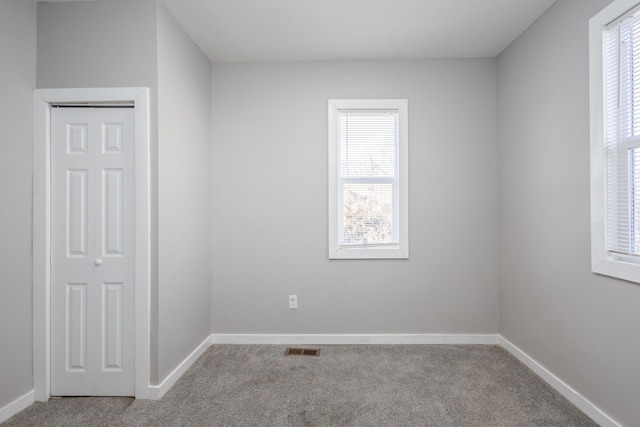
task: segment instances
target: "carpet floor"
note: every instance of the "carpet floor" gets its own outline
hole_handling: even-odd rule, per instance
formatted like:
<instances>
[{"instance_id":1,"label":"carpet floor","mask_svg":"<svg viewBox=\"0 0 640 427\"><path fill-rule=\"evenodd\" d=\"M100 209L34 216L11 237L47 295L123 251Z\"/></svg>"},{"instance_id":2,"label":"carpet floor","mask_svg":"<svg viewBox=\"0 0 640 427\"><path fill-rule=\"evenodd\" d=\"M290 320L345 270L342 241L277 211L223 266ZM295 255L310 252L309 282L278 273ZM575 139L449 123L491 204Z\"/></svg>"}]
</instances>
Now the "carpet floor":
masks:
<instances>
[{"instance_id":1,"label":"carpet floor","mask_svg":"<svg viewBox=\"0 0 640 427\"><path fill-rule=\"evenodd\" d=\"M58 398L45 403L36 403L4 423L2 427L25 426L376 426L492 426L598 426L593 421L502 348L491 345L386 345L312 346L321 350L320 356L284 356L286 346L266 345L215 345L210 347L161 400L154 401L125 398Z\"/></svg>"}]
</instances>

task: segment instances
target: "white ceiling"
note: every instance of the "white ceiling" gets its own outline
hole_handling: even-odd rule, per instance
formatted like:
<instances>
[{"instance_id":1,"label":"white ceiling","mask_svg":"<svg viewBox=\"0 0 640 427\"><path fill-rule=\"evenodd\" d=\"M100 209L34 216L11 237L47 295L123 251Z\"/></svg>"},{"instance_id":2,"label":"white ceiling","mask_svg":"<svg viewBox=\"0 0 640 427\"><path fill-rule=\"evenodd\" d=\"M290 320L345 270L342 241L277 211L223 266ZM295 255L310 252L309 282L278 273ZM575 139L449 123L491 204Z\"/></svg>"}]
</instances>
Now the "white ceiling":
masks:
<instances>
[{"instance_id":1,"label":"white ceiling","mask_svg":"<svg viewBox=\"0 0 640 427\"><path fill-rule=\"evenodd\" d=\"M214 63L229 62L349 60L457 58L495 57L557 0L272 0L162 0L184 29Z\"/></svg>"}]
</instances>

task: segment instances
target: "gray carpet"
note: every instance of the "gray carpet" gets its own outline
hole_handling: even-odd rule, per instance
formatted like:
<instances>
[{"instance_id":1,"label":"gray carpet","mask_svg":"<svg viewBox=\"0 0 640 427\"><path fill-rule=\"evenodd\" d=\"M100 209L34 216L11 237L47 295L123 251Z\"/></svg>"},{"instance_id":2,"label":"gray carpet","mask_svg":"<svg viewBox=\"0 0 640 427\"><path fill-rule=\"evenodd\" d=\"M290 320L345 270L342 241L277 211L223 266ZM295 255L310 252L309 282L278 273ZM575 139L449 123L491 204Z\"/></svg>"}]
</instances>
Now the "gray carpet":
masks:
<instances>
[{"instance_id":1,"label":"gray carpet","mask_svg":"<svg viewBox=\"0 0 640 427\"><path fill-rule=\"evenodd\" d=\"M35 404L6 422L2 427L19 426L439 426L598 426L502 348L488 345L342 346L313 346L322 350L320 356L284 356L285 346L247 345L216 345L211 347L160 401L145 401L126 398L63 398Z\"/></svg>"}]
</instances>

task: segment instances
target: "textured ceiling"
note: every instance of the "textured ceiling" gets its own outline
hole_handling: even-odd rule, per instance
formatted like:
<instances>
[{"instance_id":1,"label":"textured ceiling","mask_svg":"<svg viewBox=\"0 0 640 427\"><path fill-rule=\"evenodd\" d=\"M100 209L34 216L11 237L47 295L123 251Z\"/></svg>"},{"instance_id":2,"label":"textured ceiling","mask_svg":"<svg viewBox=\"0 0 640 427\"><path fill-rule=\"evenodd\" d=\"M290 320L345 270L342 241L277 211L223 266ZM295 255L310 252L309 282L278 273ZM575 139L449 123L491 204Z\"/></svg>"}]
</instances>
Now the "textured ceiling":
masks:
<instances>
[{"instance_id":1,"label":"textured ceiling","mask_svg":"<svg viewBox=\"0 0 640 427\"><path fill-rule=\"evenodd\" d=\"M555 0L324 0L320 1L300 0L162 0L181 25L213 62L295 61L401 59L460 58L495 57L555 2Z\"/></svg>"}]
</instances>

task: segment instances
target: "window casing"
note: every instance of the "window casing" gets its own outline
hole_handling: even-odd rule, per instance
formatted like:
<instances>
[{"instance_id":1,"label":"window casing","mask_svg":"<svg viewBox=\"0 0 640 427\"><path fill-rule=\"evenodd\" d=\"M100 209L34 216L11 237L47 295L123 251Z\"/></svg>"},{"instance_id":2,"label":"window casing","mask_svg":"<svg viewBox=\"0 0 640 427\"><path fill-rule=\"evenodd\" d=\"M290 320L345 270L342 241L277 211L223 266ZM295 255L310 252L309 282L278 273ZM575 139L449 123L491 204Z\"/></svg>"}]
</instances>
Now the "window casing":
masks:
<instances>
[{"instance_id":1,"label":"window casing","mask_svg":"<svg viewBox=\"0 0 640 427\"><path fill-rule=\"evenodd\" d=\"M329 259L357 259L408 258L408 131L407 100L384 99L380 100L329 100Z\"/></svg>"},{"instance_id":2,"label":"window casing","mask_svg":"<svg viewBox=\"0 0 640 427\"><path fill-rule=\"evenodd\" d=\"M591 162L592 270L597 273L640 283L640 11L640 0L616 0L590 20L590 87L591 109Z\"/></svg>"}]
</instances>

